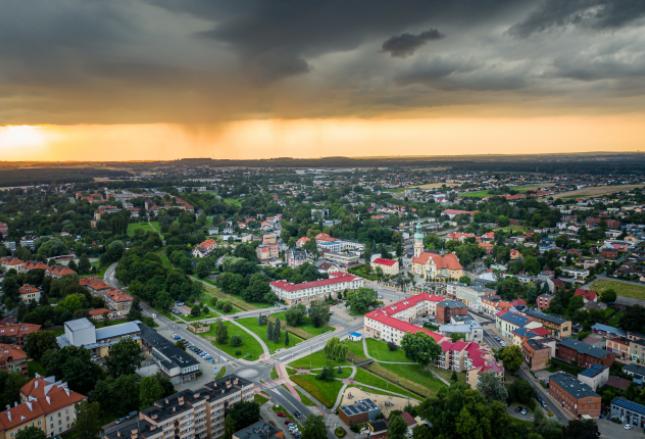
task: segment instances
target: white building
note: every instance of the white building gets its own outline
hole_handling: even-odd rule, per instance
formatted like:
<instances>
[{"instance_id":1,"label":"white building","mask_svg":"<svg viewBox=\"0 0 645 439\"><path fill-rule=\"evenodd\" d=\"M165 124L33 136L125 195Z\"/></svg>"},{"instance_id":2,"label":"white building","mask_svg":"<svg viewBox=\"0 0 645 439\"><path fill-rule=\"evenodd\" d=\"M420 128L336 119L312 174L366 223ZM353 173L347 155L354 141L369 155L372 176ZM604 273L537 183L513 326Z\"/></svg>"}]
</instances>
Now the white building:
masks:
<instances>
[{"instance_id":1,"label":"white building","mask_svg":"<svg viewBox=\"0 0 645 439\"><path fill-rule=\"evenodd\" d=\"M270 287L276 296L290 305L296 303L307 303L317 300L321 300L329 295L333 295L341 291L358 289L364 286L364 280L357 276L341 272L330 273L330 278L296 284L281 280L271 282Z\"/></svg>"}]
</instances>

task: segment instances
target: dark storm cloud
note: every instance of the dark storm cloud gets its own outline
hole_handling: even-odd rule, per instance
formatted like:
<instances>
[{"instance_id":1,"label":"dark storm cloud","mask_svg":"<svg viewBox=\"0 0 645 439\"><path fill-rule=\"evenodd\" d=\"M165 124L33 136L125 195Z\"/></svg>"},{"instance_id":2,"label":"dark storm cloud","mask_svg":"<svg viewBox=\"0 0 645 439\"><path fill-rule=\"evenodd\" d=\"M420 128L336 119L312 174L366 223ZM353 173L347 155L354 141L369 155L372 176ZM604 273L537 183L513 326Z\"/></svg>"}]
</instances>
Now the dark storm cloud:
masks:
<instances>
[{"instance_id":1,"label":"dark storm cloud","mask_svg":"<svg viewBox=\"0 0 645 439\"><path fill-rule=\"evenodd\" d=\"M382 45L382 50L389 53L392 57L405 57L411 55L420 47L430 41L440 39L445 36L436 29L430 29L419 34L405 33L387 39Z\"/></svg>"},{"instance_id":2,"label":"dark storm cloud","mask_svg":"<svg viewBox=\"0 0 645 439\"><path fill-rule=\"evenodd\" d=\"M200 1L191 1L187 5L163 2L169 8L184 8L203 17L209 14L217 23L211 31L203 32L202 36L230 44L244 59L252 72L261 75L266 66L258 61L267 59L264 54L271 53L281 58L273 61L268 67L270 80L280 76L279 66L286 66L283 77L308 71L306 58L334 51L351 50L363 43L382 36L399 32L403 29L421 25L433 18L462 22L470 22L477 19L484 20L502 10L504 5L511 4L510 0L454 0L450 2L435 0L375 0L365 1L329 0L325 1L309 0L284 0L279 2L270 1L240 2L238 14L233 13L229 3L226 18L218 17L216 8L205 9ZM463 14L466 9L469 13Z\"/></svg>"},{"instance_id":3,"label":"dark storm cloud","mask_svg":"<svg viewBox=\"0 0 645 439\"><path fill-rule=\"evenodd\" d=\"M438 104L463 103L486 106L493 95L504 102L520 102L526 90L545 96L562 96L563 82L574 106L581 95L588 102L645 81L645 27L643 23L645 0L547 0L540 2L530 0L165 0L3 0L0 18L0 123L30 123L207 122L258 117L330 117L422 109ZM418 48L441 35L435 28L450 36L426 51ZM408 57L394 63L378 49L394 57ZM461 93L458 100L454 89L490 93ZM553 28L567 26L567 32L547 32Z\"/></svg>"},{"instance_id":4,"label":"dark storm cloud","mask_svg":"<svg viewBox=\"0 0 645 439\"><path fill-rule=\"evenodd\" d=\"M511 33L525 37L533 33L564 26L573 25L597 29L617 28L639 19L645 16L645 1L641 0L543 0L535 11L530 14L525 20L511 27Z\"/></svg>"}]
</instances>

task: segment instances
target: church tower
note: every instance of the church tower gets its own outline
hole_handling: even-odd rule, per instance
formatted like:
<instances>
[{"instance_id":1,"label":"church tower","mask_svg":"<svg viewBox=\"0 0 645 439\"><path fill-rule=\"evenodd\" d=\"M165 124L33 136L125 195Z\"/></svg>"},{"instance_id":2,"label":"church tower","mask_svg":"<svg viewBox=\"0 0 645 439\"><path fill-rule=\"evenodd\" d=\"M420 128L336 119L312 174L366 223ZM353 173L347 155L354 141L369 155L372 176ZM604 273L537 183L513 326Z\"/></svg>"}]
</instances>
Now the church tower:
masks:
<instances>
[{"instance_id":1,"label":"church tower","mask_svg":"<svg viewBox=\"0 0 645 439\"><path fill-rule=\"evenodd\" d=\"M421 229L421 224L417 222L416 226L416 230L414 236L414 256L417 257L423 252L424 248L424 235Z\"/></svg>"}]
</instances>

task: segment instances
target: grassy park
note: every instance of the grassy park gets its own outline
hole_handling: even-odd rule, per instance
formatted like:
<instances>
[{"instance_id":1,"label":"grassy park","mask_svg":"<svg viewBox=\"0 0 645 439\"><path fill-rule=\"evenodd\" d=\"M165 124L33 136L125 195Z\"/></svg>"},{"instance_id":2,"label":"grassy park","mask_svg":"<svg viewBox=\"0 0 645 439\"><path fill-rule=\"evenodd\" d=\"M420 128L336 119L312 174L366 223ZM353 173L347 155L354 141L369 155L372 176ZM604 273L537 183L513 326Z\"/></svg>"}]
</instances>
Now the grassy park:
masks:
<instances>
[{"instance_id":1,"label":"grassy park","mask_svg":"<svg viewBox=\"0 0 645 439\"><path fill-rule=\"evenodd\" d=\"M211 325L210 331L201 335L209 340L215 346L219 349L234 357L240 358L251 361L259 359L263 352L261 345L252 336L242 329L229 322L223 322L228 332L228 343L217 343L215 332L215 324ZM233 336L238 336L242 342L241 346L231 346L230 341Z\"/></svg>"},{"instance_id":2,"label":"grassy park","mask_svg":"<svg viewBox=\"0 0 645 439\"><path fill-rule=\"evenodd\" d=\"M598 279L593 282L590 287L593 290L600 292L610 289L614 290L618 296L627 297L645 301L645 285L638 285L633 283L629 283L618 280L610 279Z\"/></svg>"},{"instance_id":3,"label":"grassy park","mask_svg":"<svg viewBox=\"0 0 645 439\"><path fill-rule=\"evenodd\" d=\"M160 226L158 221L152 221L150 222L144 221L141 222L129 223L127 229L127 236L131 237L135 236L138 231L141 230L145 232L153 232L160 233Z\"/></svg>"},{"instance_id":4,"label":"grassy park","mask_svg":"<svg viewBox=\"0 0 645 439\"><path fill-rule=\"evenodd\" d=\"M277 343L268 339L267 336L267 325L260 325L257 317L251 317L247 318L243 318L236 321L257 335L264 341L271 352L272 353L279 349L289 348L305 340L291 333L289 335L289 344L284 344L285 334L285 325L281 326L281 333L280 342Z\"/></svg>"}]
</instances>

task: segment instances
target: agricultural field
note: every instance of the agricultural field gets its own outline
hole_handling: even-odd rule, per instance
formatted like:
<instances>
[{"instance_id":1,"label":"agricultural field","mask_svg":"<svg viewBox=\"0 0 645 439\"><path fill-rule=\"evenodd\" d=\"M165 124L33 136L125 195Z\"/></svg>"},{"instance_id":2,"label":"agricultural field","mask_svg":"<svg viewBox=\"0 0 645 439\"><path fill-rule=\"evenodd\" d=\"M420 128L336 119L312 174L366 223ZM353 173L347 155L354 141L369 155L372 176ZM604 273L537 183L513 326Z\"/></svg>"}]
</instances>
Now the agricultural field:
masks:
<instances>
[{"instance_id":1,"label":"agricultural field","mask_svg":"<svg viewBox=\"0 0 645 439\"><path fill-rule=\"evenodd\" d=\"M619 280L609 279L597 279L590 286L591 289L599 292L609 289L613 289L619 297L620 296L627 297L645 301L645 285L639 285L632 283L623 282Z\"/></svg>"},{"instance_id":2,"label":"agricultural field","mask_svg":"<svg viewBox=\"0 0 645 439\"><path fill-rule=\"evenodd\" d=\"M645 184L629 184L627 185L617 185L595 186L587 187L572 191L562 192L555 195L555 198L571 199L576 198L591 198L609 195L619 192L627 192L639 188L645 187Z\"/></svg>"}]
</instances>

